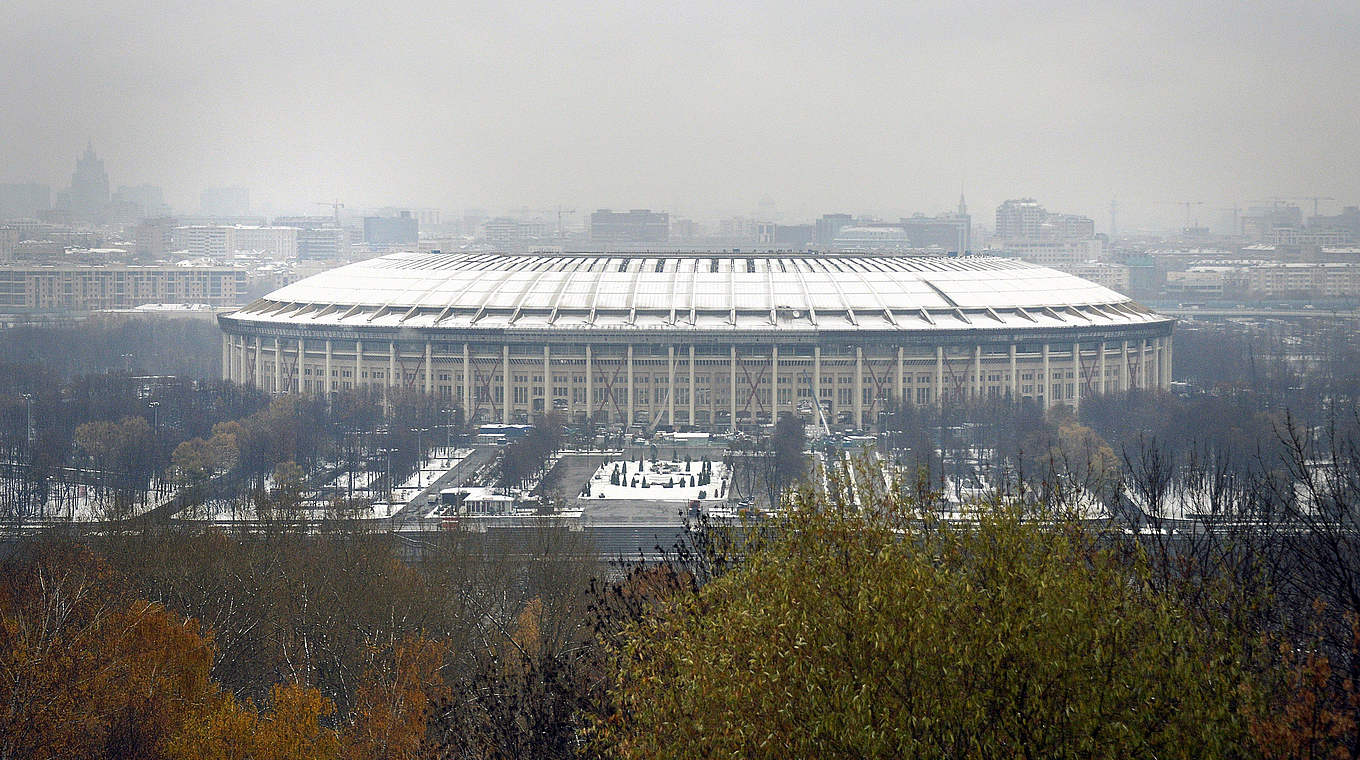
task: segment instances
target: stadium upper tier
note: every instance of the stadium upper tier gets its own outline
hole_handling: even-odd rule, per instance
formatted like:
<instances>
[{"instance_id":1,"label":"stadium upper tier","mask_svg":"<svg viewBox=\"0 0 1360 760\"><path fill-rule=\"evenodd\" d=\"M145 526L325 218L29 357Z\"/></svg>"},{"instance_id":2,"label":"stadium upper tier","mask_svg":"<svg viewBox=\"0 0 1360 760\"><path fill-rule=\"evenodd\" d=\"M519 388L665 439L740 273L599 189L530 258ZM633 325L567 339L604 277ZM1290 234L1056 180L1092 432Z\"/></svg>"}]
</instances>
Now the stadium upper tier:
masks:
<instances>
[{"instance_id":1,"label":"stadium upper tier","mask_svg":"<svg viewBox=\"0 0 1360 760\"><path fill-rule=\"evenodd\" d=\"M392 254L330 270L276 290L224 319L241 327L423 328L428 329L617 331L622 330L772 330L797 332L987 330L1128 327L1171 322L1121 294L1069 274L1016 260L982 257L945 258L871 254L741 253L406 253Z\"/></svg>"}]
</instances>

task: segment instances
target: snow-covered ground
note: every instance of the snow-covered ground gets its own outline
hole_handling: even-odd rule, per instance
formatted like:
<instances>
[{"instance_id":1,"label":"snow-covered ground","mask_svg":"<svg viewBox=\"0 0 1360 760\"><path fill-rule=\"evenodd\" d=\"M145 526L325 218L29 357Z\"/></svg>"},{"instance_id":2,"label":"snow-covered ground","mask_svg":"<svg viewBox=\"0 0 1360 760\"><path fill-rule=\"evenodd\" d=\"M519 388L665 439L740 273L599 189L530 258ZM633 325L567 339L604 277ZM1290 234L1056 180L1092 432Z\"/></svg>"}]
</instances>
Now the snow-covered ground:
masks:
<instances>
[{"instance_id":1,"label":"snow-covered ground","mask_svg":"<svg viewBox=\"0 0 1360 760\"><path fill-rule=\"evenodd\" d=\"M303 502L299 517L311 521L335 517L365 520L386 519L396 514L439 478L462 462L473 450L469 448L448 449L437 448L421 464L419 469L392 491L390 500L379 498L353 508L344 514L336 514L329 500L318 498L318 492L314 491ZM248 521L257 519L253 510L226 502L216 502L176 515L180 518L221 522ZM357 499L376 495L369 490L386 474L382 472L361 471L354 473L354 493ZM350 486L349 474L342 473L327 484L323 491L346 494Z\"/></svg>"},{"instance_id":2,"label":"snow-covered ground","mask_svg":"<svg viewBox=\"0 0 1360 760\"><path fill-rule=\"evenodd\" d=\"M343 514L333 512L329 503L316 501L305 501L296 517L311 522L330 518L367 520L384 519L399 511L405 504L401 503L391 505L380 501L359 506ZM201 520L215 523L252 522L259 519L252 508L228 501L217 501L199 506L174 515L179 519Z\"/></svg>"},{"instance_id":3,"label":"snow-covered ground","mask_svg":"<svg viewBox=\"0 0 1360 760\"><path fill-rule=\"evenodd\" d=\"M705 485L697 485L702 464L697 461L691 462L688 472L684 461L643 462L640 470L638 461L609 460L597 469L590 481L590 494L580 497L592 499L626 499L660 501L721 501L726 499L730 475L726 466L721 462L711 462L712 473L711 482ZM622 475L625 463L627 467L626 481L619 485L611 485L611 476L617 466ZM696 486L689 485L692 479Z\"/></svg>"},{"instance_id":4,"label":"snow-covered ground","mask_svg":"<svg viewBox=\"0 0 1360 760\"><path fill-rule=\"evenodd\" d=\"M154 484L152 490L138 491L133 495L133 502L125 512L118 514L111 494L100 494L95 488L86 485L56 486L52 488L42 509L42 517L30 518L34 522L73 521L78 522L104 521L109 519L134 517L145 513L174 498L175 491L168 489L159 492ZM19 486L13 483L13 488L17 490Z\"/></svg>"}]
</instances>

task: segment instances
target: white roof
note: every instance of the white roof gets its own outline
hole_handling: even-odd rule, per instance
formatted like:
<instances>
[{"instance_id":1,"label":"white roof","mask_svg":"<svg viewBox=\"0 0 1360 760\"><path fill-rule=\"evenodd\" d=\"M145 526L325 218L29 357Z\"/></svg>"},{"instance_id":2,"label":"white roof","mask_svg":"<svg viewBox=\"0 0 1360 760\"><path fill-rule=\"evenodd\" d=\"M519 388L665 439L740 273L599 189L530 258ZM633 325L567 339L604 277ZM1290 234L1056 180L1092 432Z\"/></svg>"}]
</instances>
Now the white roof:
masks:
<instances>
[{"instance_id":1,"label":"white roof","mask_svg":"<svg viewBox=\"0 0 1360 760\"><path fill-rule=\"evenodd\" d=\"M326 271L281 288L228 317L241 323L390 328L566 329L696 329L865 330L1017 328L1145 324L1167 320L1117 292L1075 276L1017 260L986 257L945 258L881 254L740 253L407 253L391 254Z\"/></svg>"}]
</instances>

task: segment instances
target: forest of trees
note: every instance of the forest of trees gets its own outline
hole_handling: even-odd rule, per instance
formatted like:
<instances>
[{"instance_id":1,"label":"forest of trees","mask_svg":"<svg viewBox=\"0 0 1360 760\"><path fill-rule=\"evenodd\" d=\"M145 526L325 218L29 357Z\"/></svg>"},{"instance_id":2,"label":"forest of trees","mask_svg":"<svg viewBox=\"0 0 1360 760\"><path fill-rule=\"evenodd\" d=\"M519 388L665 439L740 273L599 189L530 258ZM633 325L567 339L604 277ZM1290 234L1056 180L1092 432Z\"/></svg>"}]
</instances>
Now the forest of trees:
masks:
<instances>
[{"instance_id":1,"label":"forest of trees","mask_svg":"<svg viewBox=\"0 0 1360 760\"><path fill-rule=\"evenodd\" d=\"M439 400L408 390L360 389L336 394L329 402L301 396L270 397L252 389L216 379L219 335L211 324L194 321L124 322L77 329L29 328L0 334L0 403L0 522L66 517L66 506L85 494L101 506L100 517L117 518L176 489L230 473L232 478L220 488L196 488L181 506L211 499L257 504L259 491L279 463L294 463L307 481L377 466L378 450L384 451L381 469L393 473L379 485L402 480L418 465L418 444L427 448L463 431L461 416Z\"/></svg>"}]
</instances>

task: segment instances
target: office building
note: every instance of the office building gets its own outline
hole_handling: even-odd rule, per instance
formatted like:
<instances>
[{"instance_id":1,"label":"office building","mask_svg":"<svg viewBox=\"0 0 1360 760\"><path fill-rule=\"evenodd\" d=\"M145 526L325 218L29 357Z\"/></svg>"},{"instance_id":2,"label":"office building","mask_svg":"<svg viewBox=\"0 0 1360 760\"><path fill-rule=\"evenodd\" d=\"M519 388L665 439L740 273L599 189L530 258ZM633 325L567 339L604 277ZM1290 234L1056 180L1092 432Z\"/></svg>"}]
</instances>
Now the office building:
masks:
<instances>
[{"instance_id":1,"label":"office building","mask_svg":"<svg viewBox=\"0 0 1360 760\"><path fill-rule=\"evenodd\" d=\"M669 240L670 227L669 214L665 212L654 212L648 209L635 209L625 212L615 212L605 208L591 213L589 235L591 243L596 245L663 243Z\"/></svg>"},{"instance_id":2,"label":"office building","mask_svg":"<svg viewBox=\"0 0 1360 760\"><path fill-rule=\"evenodd\" d=\"M413 245L418 242L419 222L409 211L402 211L396 216L371 216L363 218L363 240L371 247L381 248Z\"/></svg>"}]
</instances>

